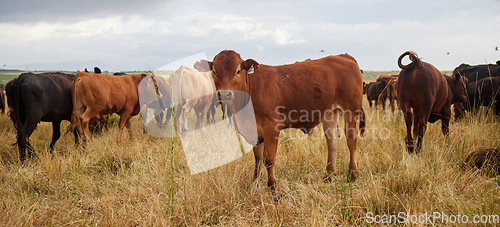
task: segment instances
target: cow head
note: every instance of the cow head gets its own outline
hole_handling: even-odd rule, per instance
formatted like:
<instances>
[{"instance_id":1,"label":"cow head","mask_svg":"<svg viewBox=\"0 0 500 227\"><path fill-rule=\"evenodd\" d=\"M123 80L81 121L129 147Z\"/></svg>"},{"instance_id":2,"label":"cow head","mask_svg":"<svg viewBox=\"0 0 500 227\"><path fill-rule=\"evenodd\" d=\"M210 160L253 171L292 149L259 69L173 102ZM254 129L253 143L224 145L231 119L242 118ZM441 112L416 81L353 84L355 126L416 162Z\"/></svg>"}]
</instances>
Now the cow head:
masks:
<instances>
[{"instance_id":1,"label":"cow head","mask_svg":"<svg viewBox=\"0 0 500 227\"><path fill-rule=\"evenodd\" d=\"M259 65L255 60L249 59L244 61L239 54L231 50L224 50L215 56L213 62L208 62L209 67L213 77L214 83L221 101L230 100L234 97L232 91L236 90L248 92L248 78L254 71L258 69Z\"/></svg>"},{"instance_id":2,"label":"cow head","mask_svg":"<svg viewBox=\"0 0 500 227\"><path fill-rule=\"evenodd\" d=\"M468 81L465 77L461 76L460 73L456 72L451 77L447 77L448 86L449 86L453 94L453 99L452 103L462 103L466 102L466 85Z\"/></svg>"}]
</instances>

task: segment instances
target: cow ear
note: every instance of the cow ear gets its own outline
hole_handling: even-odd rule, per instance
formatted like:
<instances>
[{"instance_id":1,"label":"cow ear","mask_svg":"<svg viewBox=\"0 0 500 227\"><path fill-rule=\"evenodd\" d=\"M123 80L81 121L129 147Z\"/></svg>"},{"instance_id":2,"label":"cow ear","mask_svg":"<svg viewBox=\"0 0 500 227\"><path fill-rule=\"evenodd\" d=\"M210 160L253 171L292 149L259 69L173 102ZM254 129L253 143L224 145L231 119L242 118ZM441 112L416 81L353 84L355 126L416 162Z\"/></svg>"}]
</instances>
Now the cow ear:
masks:
<instances>
[{"instance_id":1,"label":"cow ear","mask_svg":"<svg viewBox=\"0 0 500 227\"><path fill-rule=\"evenodd\" d=\"M259 65L255 60L252 59L248 59L241 64L241 68L249 72L248 73L248 74L252 74L254 71L254 70L258 69Z\"/></svg>"},{"instance_id":2,"label":"cow ear","mask_svg":"<svg viewBox=\"0 0 500 227\"><path fill-rule=\"evenodd\" d=\"M201 72L206 72L210 71L210 69L209 62L206 60L201 60L199 61L194 64L194 68Z\"/></svg>"},{"instance_id":3,"label":"cow ear","mask_svg":"<svg viewBox=\"0 0 500 227\"><path fill-rule=\"evenodd\" d=\"M460 73L457 72L453 74L453 76L456 81L460 81L461 76Z\"/></svg>"},{"instance_id":4,"label":"cow ear","mask_svg":"<svg viewBox=\"0 0 500 227\"><path fill-rule=\"evenodd\" d=\"M207 61L208 66L209 70L209 71L213 70L213 62Z\"/></svg>"}]
</instances>

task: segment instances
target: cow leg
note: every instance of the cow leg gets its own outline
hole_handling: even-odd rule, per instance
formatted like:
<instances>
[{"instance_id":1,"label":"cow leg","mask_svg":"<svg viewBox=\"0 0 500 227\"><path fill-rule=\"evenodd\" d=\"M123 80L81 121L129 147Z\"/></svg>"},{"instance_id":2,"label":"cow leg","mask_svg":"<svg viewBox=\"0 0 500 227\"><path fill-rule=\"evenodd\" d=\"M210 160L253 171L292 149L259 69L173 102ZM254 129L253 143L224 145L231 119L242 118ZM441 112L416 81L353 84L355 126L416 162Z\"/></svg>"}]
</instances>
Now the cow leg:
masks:
<instances>
[{"instance_id":1,"label":"cow leg","mask_svg":"<svg viewBox=\"0 0 500 227\"><path fill-rule=\"evenodd\" d=\"M90 139L89 122L91 118L83 116L88 112L86 112L80 116L81 129L78 131L81 131L81 134L83 134L83 137L85 142L89 140Z\"/></svg>"},{"instance_id":2,"label":"cow leg","mask_svg":"<svg viewBox=\"0 0 500 227\"><path fill-rule=\"evenodd\" d=\"M90 120L100 113L92 110L93 109L88 108L79 116L81 128L79 128L79 133L84 135L84 141L86 141L90 140L90 135L89 124ZM102 108L98 108L96 109L100 109Z\"/></svg>"},{"instance_id":3,"label":"cow leg","mask_svg":"<svg viewBox=\"0 0 500 227\"><path fill-rule=\"evenodd\" d=\"M357 169L355 158L356 154L357 142L357 126L356 117L353 116L353 112L349 113L351 114L344 114L345 128L345 132L347 143L350 153L349 171L348 178L347 177L348 182L354 182L357 178L358 174Z\"/></svg>"},{"instance_id":4,"label":"cow leg","mask_svg":"<svg viewBox=\"0 0 500 227\"><path fill-rule=\"evenodd\" d=\"M131 140L133 140L133 134L131 128L131 123L130 121L131 117L129 117L126 122L125 126L127 127L129 134L130 141Z\"/></svg>"},{"instance_id":5,"label":"cow leg","mask_svg":"<svg viewBox=\"0 0 500 227\"><path fill-rule=\"evenodd\" d=\"M123 129L127 123L128 114L124 113L123 112L120 116L119 127L118 138L118 142L122 141L121 140L121 137Z\"/></svg>"},{"instance_id":6,"label":"cow leg","mask_svg":"<svg viewBox=\"0 0 500 227\"><path fill-rule=\"evenodd\" d=\"M53 131L52 140L50 144L50 151L52 152L54 149L55 144L58 139L59 139L61 135L60 131L60 127L61 121L54 121L56 122L52 122Z\"/></svg>"},{"instance_id":7,"label":"cow leg","mask_svg":"<svg viewBox=\"0 0 500 227\"><path fill-rule=\"evenodd\" d=\"M413 153L414 149L412 134L411 132L412 130L413 115L410 108L404 107L402 107L403 113L405 119L406 127L406 135L405 142L409 153Z\"/></svg>"},{"instance_id":8,"label":"cow leg","mask_svg":"<svg viewBox=\"0 0 500 227\"><path fill-rule=\"evenodd\" d=\"M172 116L172 109L171 107L167 107L166 111L167 111L165 118L165 119L164 123L163 123L165 127L168 126L168 122L169 123ZM163 110L162 113L164 112Z\"/></svg>"},{"instance_id":9,"label":"cow leg","mask_svg":"<svg viewBox=\"0 0 500 227\"><path fill-rule=\"evenodd\" d=\"M276 194L276 181L274 171L277 149L278 141L280 132L277 130L273 128L268 128L265 132L264 141L265 161L265 165L267 170L268 176L268 180L267 184L273 196L277 195Z\"/></svg>"},{"instance_id":10,"label":"cow leg","mask_svg":"<svg viewBox=\"0 0 500 227\"><path fill-rule=\"evenodd\" d=\"M451 116L451 106L446 108L445 108L443 112L441 117L442 127L442 131L443 135L447 136L449 132L449 124Z\"/></svg>"},{"instance_id":11,"label":"cow leg","mask_svg":"<svg viewBox=\"0 0 500 227\"><path fill-rule=\"evenodd\" d=\"M29 122L24 123L22 129L19 125L17 136L17 141L19 148L19 155L21 163L25 163L24 162L26 158L26 151L29 158L33 157L33 148L29 142L28 141L29 138L33 132L35 130L40 118L32 118L27 116L26 119L37 119Z\"/></svg>"},{"instance_id":12,"label":"cow leg","mask_svg":"<svg viewBox=\"0 0 500 227\"><path fill-rule=\"evenodd\" d=\"M422 144L423 138L424 135L426 130L427 120L430 116L430 110L420 110L419 112L415 111L414 115L414 134L417 138L417 142L416 151L417 153L421 151Z\"/></svg>"},{"instance_id":13,"label":"cow leg","mask_svg":"<svg viewBox=\"0 0 500 227\"><path fill-rule=\"evenodd\" d=\"M263 162L264 148L264 143L259 143L261 144L256 145L253 149L255 160L255 166L254 177L254 181L258 179L259 176L261 171L261 167Z\"/></svg>"},{"instance_id":14,"label":"cow leg","mask_svg":"<svg viewBox=\"0 0 500 227\"><path fill-rule=\"evenodd\" d=\"M74 130L73 132L75 141L75 145L78 145L79 141L78 138L78 134L77 130Z\"/></svg>"},{"instance_id":15,"label":"cow leg","mask_svg":"<svg viewBox=\"0 0 500 227\"><path fill-rule=\"evenodd\" d=\"M331 178L330 175L335 173L338 144L338 140L340 137L338 125L338 117L340 112L336 110L331 111L333 112L328 113L322 121L324 133L327 141L328 154L327 157L327 164L326 168L327 174L323 180L326 182L331 182Z\"/></svg>"}]
</instances>

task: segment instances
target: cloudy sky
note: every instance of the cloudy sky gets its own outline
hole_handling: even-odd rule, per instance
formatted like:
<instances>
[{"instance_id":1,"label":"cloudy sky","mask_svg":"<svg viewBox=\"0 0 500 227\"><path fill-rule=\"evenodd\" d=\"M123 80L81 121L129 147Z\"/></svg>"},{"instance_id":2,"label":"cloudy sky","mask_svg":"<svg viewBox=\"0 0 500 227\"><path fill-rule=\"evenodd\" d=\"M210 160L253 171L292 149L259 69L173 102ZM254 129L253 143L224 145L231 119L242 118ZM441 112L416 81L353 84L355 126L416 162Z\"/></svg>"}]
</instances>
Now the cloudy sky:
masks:
<instances>
[{"instance_id":1,"label":"cloudy sky","mask_svg":"<svg viewBox=\"0 0 500 227\"><path fill-rule=\"evenodd\" d=\"M430 62L441 70L451 70L461 63L478 64L493 63L500 59L500 51L494 49L500 46L500 0L459 1L455 0L412 1L400 0L279 0L275 1L255 0L205 0L201 1L161 0L112 0L108 1L96 0L77 1L73 0L1 0L0 9L0 67L27 70L81 70L98 66L103 70L115 71L130 70L153 70L181 58L204 52L210 60L221 50L232 49L240 53L243 59L252 58L261 63L273 65L292 63L296 61L344 53L348 53L356 58L363 70L397 70L397 57L406 50L413 50L425 61Z\"/></svg>"}]
</instances>

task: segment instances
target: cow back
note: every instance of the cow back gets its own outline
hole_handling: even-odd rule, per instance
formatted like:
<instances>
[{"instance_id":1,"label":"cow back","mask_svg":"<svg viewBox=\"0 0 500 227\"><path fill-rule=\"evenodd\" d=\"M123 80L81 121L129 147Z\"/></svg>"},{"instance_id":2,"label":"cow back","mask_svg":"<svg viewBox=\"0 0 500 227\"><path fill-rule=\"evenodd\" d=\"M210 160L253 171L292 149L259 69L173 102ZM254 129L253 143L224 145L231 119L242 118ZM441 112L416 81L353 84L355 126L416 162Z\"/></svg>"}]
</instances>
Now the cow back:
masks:
<instances>
[{"instance_id":1,"label":"cow back","mask_svg":"<svg viewBox=\"0 0 500 227\"><path fill-rule=\"evenodd\" d=\"M251 96L257 120L273 117L282 121L284 127L305 128L311 128L318 124L325 111L335 108L339 108L349 110L361 108L362 92L362 76L357 64L351 57L341 56L330 56L321 59L313 60L309 60L288 65L276 66L269 66L260 64L258 69L252 74L248 75L248 90ZM298 121L298 119L307 115L308 116Z\"/></svg>"},{"instance_id":2,"label":"cow back","mask_svg":"<svg viewBox=\"0 0 500 227\"><path fill-rule=\"evenodd\" d=\"M75 100L75 104L82 106L95 108L100 110L100 114L119 113L127 109L132 109L133 115L137 115L140 109L138 99L138 85L142 77L134 75L120 76L101 74L96 74L81 72L76 75L74 88Z\"/></svg>"}]
</instances>

